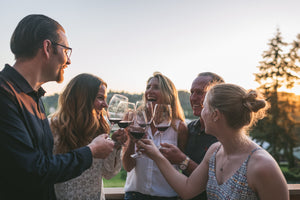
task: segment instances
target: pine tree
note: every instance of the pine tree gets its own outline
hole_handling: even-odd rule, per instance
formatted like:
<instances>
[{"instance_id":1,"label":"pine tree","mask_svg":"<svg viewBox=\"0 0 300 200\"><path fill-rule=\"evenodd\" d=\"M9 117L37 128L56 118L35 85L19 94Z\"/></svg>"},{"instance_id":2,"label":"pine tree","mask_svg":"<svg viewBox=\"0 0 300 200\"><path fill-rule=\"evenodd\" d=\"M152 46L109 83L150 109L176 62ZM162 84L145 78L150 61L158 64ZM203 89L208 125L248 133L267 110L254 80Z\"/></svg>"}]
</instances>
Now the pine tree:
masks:
<instances>
[{"instance_id":1,"label":"pine tree","mask_svg":"<svg viewBox=\"0 0 300 200\"><path fill-rule=\"evenodd\" d=\"M291 117L289 110L293 109L293 103L285 98L278 90L284 87L287 88L292 88L295 82L300 79L297 75L300 69L298 65L299 61L299 42L300 36L296 37L299 39L291 44L292 48L286 53L283 51L290 45L284 42L281 36L281 33L278 28L274 38L272 38L268 44L270 48L262 54L263 59L258 67L260 72L255 74L255 80L260 84L260 88L271 105L268 116L259 122L256 127L252 130L251 134L253 138L261 142L266 140L270 145L268 149L274 158L279 162L280 160L280 151L282 150L285 158L288 162L290 167L294 167L295 163L293 155L293 149L296 144L296 140L294 128L295 123Z\"/></svg>"}]
</instances>

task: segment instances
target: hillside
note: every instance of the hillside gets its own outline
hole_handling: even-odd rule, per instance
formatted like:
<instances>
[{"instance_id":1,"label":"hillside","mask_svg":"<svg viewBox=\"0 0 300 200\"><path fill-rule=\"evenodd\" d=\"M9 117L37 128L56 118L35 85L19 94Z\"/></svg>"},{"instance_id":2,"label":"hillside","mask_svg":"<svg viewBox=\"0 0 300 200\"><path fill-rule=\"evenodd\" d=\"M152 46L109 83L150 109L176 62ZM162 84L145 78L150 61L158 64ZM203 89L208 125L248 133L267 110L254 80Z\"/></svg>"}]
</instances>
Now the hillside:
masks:
<instances>
[{"instance_id":1,"label":"hillside","mask_svg":"<svg viewBox=\"0 0 300 200\"><path fill-rule=\"evenodd\" d=\"M186 91L180 90L178 93L181 104L184 111L185 117L188 119L192 119L196 117L194 116L191 108L189 99L190 93ZM43 100L45 108L47 115L54 112L56 110L57 106L58 99L59 95L57 94L53 94L55 95L43 97ZM113 91L109 91L108 94L107 98L107 102L109 102L112 96L116 93L124 95L128 97L130 102L135 102L142 99L143 95L143 93L137 94L133 94L127 93L123 91L119 92Z\"/></svg>"}]
</instances>

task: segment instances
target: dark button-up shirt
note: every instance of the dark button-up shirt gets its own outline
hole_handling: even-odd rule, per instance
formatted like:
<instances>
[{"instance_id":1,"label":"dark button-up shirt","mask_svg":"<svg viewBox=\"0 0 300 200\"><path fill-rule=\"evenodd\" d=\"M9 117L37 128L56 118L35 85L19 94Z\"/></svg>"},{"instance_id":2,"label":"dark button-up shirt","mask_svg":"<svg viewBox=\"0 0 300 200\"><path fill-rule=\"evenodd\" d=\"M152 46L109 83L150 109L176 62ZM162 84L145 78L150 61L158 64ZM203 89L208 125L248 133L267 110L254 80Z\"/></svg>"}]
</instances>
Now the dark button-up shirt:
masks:
<instances>
[{"instance_id":1,"label":"dark button-up shirt","mask_svg":"<svg viewBox=\"0 0 300 200\"><path fill-rule=\"evenodd\" d=\"M62 182L78 176L85 170L91 166L92 160L92 155L89 147L83 147L65 154L53 155L53 138L41 98L45 92L41 87L38 91L34 91L27 81L13 68L8 65L0 72L0 199L35 199L39 200L48 199L55 199L54 184L58 182Z\"/></svg>"},{"instance_id":2,"label":"dark button-up shirt","mask_svg":"<svg viewBox=\"0 0 300 200\"><path fill-rule=\"evenodd\" d=\"M214 136L206 134L203 127L201 127L200 119L198 119L193 121L188 124L188 142L187 142L185 154L190 157L193 161L199 164L200 164L204 157L208 149L213 143L217 142L217 140ZM206 194L206 192L204 192L197 196L197 197L193 198L193 200L203 200L207 199Z\"/></svg>"}]
</instances>

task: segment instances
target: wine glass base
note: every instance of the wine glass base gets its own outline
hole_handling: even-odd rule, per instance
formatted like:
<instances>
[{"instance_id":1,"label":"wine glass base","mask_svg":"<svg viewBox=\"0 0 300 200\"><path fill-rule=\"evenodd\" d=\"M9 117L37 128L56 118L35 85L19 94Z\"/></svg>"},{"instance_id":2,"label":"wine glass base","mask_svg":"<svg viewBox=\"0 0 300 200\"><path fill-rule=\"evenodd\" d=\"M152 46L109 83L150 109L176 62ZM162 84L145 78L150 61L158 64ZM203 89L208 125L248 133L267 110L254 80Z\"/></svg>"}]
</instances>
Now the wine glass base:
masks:
<instances>
[{"instance_id":1,"label":"wine glass base","mask_svg":"<svg viewBox=\"0 0 300 200\"><path fill-rule=\"evenodd\" d=\"M140 157L144 157L144 156L141 152L137 152L137 153L130 155L131 157L135 159L136 158Z\"/></svg>"}]
</instances>

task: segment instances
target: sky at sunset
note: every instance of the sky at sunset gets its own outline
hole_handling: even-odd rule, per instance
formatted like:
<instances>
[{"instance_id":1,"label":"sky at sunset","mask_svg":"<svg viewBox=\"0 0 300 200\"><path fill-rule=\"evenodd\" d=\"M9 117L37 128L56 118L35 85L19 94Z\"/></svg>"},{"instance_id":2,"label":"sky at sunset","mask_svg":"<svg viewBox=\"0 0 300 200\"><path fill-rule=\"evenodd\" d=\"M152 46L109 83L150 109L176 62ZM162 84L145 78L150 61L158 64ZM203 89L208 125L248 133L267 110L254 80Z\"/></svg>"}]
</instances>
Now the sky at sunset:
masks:
<instances>
[{"instance_id":1,"label":"sky at sunset","mask_svg":"<svg viewBox=\"0 0 300 200\"><path fill-rule=\"evenodd\" d=\"M159 71L171 79L178 90L189 90L192 82L199 72L212 71L222 76L226 82L235 83L248 89L258 87L253 74L258 72L257 66L262 59L261 54L269 48L267 44L274 35L278 27L285 42L292 42L300 32L300 0L211 0L95 0L78 1L70 0L53 0L49 1L37 0L1 0L0 5L0 63L3 67L5 63L14 64L14 58L9 46L11 36L18 22L25 16L29 14L44 14L56 20L65 28L69 43L73 50L71 58L72 63L65 71L65 81L61 85L54 82L48 83L43 86L49 95L60 92L69 80L80 73L92 73L107 81L109 90L137 93L143 92L146 86L146 81L155 71ZM300 95L300 86L289 91Z\"/></svg>"}]
</instances>

